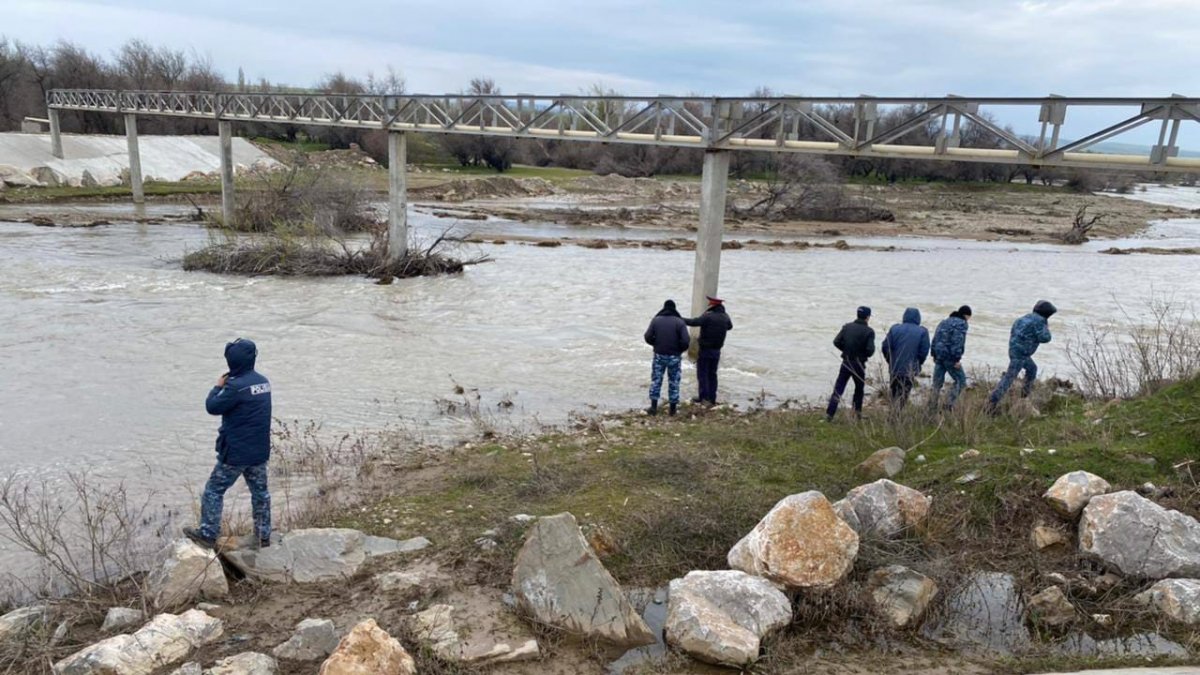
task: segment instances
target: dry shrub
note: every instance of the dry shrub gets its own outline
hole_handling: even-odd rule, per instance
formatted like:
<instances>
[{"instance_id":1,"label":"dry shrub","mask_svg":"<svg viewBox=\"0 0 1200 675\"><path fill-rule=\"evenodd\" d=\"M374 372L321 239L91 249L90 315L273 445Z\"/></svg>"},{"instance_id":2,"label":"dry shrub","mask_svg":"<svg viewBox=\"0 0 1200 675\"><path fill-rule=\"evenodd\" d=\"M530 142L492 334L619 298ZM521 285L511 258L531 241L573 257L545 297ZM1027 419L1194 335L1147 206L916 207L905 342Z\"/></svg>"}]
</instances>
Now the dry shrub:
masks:
<instances>
[{"instance_id":1,"label":"dry shrub","mask_svg":"<svg viewBox=\"0 0 1200 675\"><path fill-rule=\"evenodd\" d=\"M310 167L305 153L295 153L286 169L269 171L255 170L249 173L254 186L239 193L233 223L223 223L217 215L213 215L210 224L216 227L244 232L272 232L282 225L313 224L328 232L360 232L369 231L380 223L370 210L371 192L344 176L329 173L321 169Z\"/></svg>"},{"instance_id":2,"label":"dry shrub","mask_svg":"<svg viewBox=\"0 0 1200 675\"><path fill-rule=\"evenodd\" d=\"M1143 325L1121 307L1125 322L1122 328L1091 323L1082 333L1067 343L1067 355L1076 371L1080 391L1090 397L1112 399L1152 393L1174 382L1200 373L1200 322L1191 303L1177 301L1169 297L1153 297L1146 301L1150 322Z\"/></svg>"}]
</instances>

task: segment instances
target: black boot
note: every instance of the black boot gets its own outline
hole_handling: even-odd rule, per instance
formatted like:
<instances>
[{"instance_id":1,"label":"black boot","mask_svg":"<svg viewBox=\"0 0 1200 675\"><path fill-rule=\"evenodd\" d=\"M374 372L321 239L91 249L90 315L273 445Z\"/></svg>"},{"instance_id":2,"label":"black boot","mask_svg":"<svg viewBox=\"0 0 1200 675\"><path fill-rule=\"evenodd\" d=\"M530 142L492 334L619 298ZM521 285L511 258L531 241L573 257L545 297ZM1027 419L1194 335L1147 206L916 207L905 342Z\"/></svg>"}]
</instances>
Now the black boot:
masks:
<instances>
[{"instance_id":1,"label":"black boot","mask_svg":"<svg viewBox=\"0 0 1200 675\"><path fill-rule=\"evenodd\" d=\"M657 415L658 409L658 400L651 400L650 407L646 410L647 414L653 416Z\"/></svg>"},{"instance_id":2,"label":"black boot","mask_svg":"<svg viewBox=\"0 0 1200 675\"><path fill-rule=\"evenodd\" d=\"M669 415L673 416L676 415L678 403L671 401L669 409Z\"/></svg>"}]
</instances>

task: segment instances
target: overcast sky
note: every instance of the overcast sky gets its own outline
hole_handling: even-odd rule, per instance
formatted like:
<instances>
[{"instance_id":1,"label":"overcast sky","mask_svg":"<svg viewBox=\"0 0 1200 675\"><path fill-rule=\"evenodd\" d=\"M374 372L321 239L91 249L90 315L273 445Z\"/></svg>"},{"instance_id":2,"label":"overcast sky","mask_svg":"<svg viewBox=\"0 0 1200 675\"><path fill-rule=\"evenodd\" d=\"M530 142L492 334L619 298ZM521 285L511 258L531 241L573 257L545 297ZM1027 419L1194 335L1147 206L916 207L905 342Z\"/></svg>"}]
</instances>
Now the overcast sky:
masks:
<instances>
[{"instance_id":1,"label":"overcast sky","mask_svg":"<svg viewBox=\"0 0 1200 675\"><path fill-rule=\"evenodd\" d=\"M43 44L66 38L106 55L134 36L206 55L232 80L241 66L249 79L306 86L334 70L359 75L393 66L403 74L412 93L459 91L474 76L492 76L506 93L574 93L596 82L629 94L685 94L742 95L761 85L780 93L815 95L1006 95L1200 96L1200 0L706 0L578 2L574 0L207 0L0 0L0 33L22 41Z\"/></svg>"}]
</instances>

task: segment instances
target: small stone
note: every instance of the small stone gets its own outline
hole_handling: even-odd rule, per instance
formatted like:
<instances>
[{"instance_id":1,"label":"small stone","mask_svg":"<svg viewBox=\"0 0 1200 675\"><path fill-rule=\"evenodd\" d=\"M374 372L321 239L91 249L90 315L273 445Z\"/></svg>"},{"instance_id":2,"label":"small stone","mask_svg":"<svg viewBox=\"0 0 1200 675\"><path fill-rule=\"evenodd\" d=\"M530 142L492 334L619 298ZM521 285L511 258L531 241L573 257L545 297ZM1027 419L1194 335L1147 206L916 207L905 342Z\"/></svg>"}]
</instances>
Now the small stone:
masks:
<instances>
[{"instance_id":1,"label":"small stone","mask_svg":"<svg viewBox=\"0 0 1200 675\"><path fill-rule=\"evenodd\" d=\"M275 647L272 652L278 659L301 661L312 661L326 657L336 648L339 642L339 636L332 621L318 618L308 618L296 625L293 635L286 641Z\"/></svg>"},{"instance_id":2,"label":"small stone","mask_svg":"<svg viewBox=\"0 0 1200 675\"><path fill-rule=\"evenodd\" d=\"M377 625L374 619L367 619L356 625L340 642L335 650L322 665L318 675L416 675L416 667L413 659L398 641Z\"/></svg>"},{"instance_id":3,"label":"small stone","mask_svg":"<svg viewBox=\"0 0 1200 675\"><path fill-rule=\"evenodd\" d=\"M915 459L916 463L924 463L928 460L926 460L926 456L922 454L918 454Z\"/></svg>"},{"instance_id":4,"label":"small stone","mask_svg":"<svg viewBox=\"0 0 1200 675\"><path fill-rule=\"evenodd\" d=\"M1049 583L1059 586L1069 586L1069 581L1066 576L1061 573L1055 572L1042 574L1042 578Z\"/></svg>"},{"instance_id":5,"label":"small stone","mask_svg":"<svg viewBox=\"0 0 1200 675\"><path fill-rule=\"evenodd\" d=\"M537 520L537 516L526 514L517 514L509 518L509 520L515 523L522 524L527 524L536 520Z\"/></svg>"},{"instance_id":6,"label":"small stone","mask_svg":"<svg viewBox=\"0 0 1200 675\"><path fill-rule=\"evenodd\" d=\"M965 460L973 459L979 457L981 454L979 450L975 449L968 449L959 455L959 458Z\"/></svg>"},{"instance_id":7,"label":"small stone","mask_svg":"<svg viewBox=\"0 0 1200 675\"><path fill-rule=\"evenodd\" d=\"M1113 625L1113 617L1109 614L1092 614L1091 619L1098 625L1107 627Z\"/></svg>"},{"instance_id":8,"label":"small stone","mask_svg":"<svg viewBox=\"0 0 1200 675\"><path fill-rule=\"evenodd\" d=\"M113 607L108 610L101 628L101 631L105 633L124 632L128 629L141 625L145 620L145 613L139 609L120 607Z\"/></svg>"},{"instance_id":9,"label":"small stone","mask_svg":"<svg viewBox=\"0 0 1200 675\"><path fill-rule=\"evenodd\" d=\"M411 618L413 633L440 658L449 662L473 665L486 665L538 659L540 655L540 648L535 638L519 625L498 626L500 620L492 617L504 616L502 608L498 603L484 614L490 614L487 626L477 625L479 621L459 621L455 619L456 611L453 605L437 604Z\"/></svg>"},{"instance_id":10,"label":"small stone","mask_svg":"<svg viewBox=\"0 0 1200 675\"><path fill-rule=\"evenodd\" d=\"M429 561L425 561L401 570L382 573L375 576L374 580L381 591L402 596L406 598L411 597L425 598L449 586L452 581L448 575L444 573L436 563Z\"/></svg>"},{"instance_id":11,"label":"small stone","mask_svg":"<svg viewBox=\"0 0 1200 675\"><path fill-rule=\"evenodd\" d=\"M868 579L867 588L878 612L887 618L894 627L902 628L919 620L937 593L937 585L925 575L900 565L874 570Z\"/></svg>"},{"instance_id":12,"label":"small stone","mask_svg":"<svg viewBox=\"0 0 1200 675\"><path fill-rule=\"evenodd\" d=\"M958 484L968 484L976 481L980 479L980 473L972 471L965 474L956 479L955 482Z\"/></svg>"},{"instance_id":13,"label":"small stone","mask_svg":"<svg viewBox=\"0 0 1200 675\"><path fill-rule=\"evenodd\" d=\"M50 613L47 605L35 605L14 610L0 617L0 641L17 638L45 622Z\"/></svg>"},{"instance_id":14,"label":"small stone","mask_svg":"<svg viewBox=\"0 0 1200 675\"><path fill-rule=\"evenodd\" d=\"M196 605L195 608L202 611L209 612L220 609L222 606L213 603L201 602Z\"/></svg>"},{"instance_id":15,"label":"small stone","mask_svg":"<svg viewBox=\"0 0 1200 675\"><path fill-rule=\"evenodd\" d=\"M1105 494L1111 490L1111 485L1102 478L1085 471L1076 471L1060 476L1042 497L1052 508L1062 516L1069 519L1075 518L1087 505L1093 497Z\"/></svg>"},{"instance_id":16,"label":"small stone","mask_svg":"<svg viewBox=\"0 0 1200 675\"><path fill-rule=\"evenodd\" d=\"M876 480L882 478L891 478L900 472L903 468L906 452L898 447L890 447L875 452L855 468L856 472L861 476L869 480Z\"/></svg>"},{"instance_id":17,"label":"small stone","mask_svg":"<svg viewBox=\"0 0 1200 675\"><path fill-rule=\"evenodd\" d=\"M1049 526L1039 525L1032 529L1031 538L1032 542L1035 548L1039 550L1044 550L1051 547L1063 547L1069 543L1067 536L1059 530Z\"/></svg>"},{"instance_id":18,"label":"small stone","mask_svg":"<svg viewBox=\"0 0 1200 675\"><path fill-rule=\"evenodd\" d=\"M1027 607L1033 620L1040 624L1051 627L1059 627L1064 626L1074 621L1076 617L1076 611L1059 586L1051 586L1029 598Z\"/></svg>"},{"instance_id":19,"label":"small stone","mask_svg":"<svg viewBox=\"0 0 1200 675\"><path fill-rule=\"evenodd\" d=\"M171 675L203 675L203 670L201 665L196 662L187 662L171 673Z\"/></svg>"},{"instance_id":20,"label":"small stone","mask_svg":"<svg viewBox=\"0 0 1200 675\"><path fill-rule=\"evenodd\" d=\"M244 652L239 654L218 660L212 667L205 671L203 675L275 675L278 671L278 666L275 659L264 654L253 652Z\"/></svg>"},{"instance_id":21,"label":"small stone","mask_svg":"<svg viewBox=\"0 0 1200 675\"><path fill-rule=\"evenodd\" d=\"M1022 455L1030 455L1036 453L1036 449L1032 448L1024 448L1020 451Z\"/></svg>"},{"instance_id":22,"label":"small stone","mask_svg":"<svg viewBox=\"0 0 1200 675\"><path fill-rule=\"evenodd\" d=\"M1109 572L1101 575L1095 578L1094 583L1097 590L1102 593L1106 593L1111 591L1121 584L1122 580L1118 575Z\"/></svg>"}]
</instances>

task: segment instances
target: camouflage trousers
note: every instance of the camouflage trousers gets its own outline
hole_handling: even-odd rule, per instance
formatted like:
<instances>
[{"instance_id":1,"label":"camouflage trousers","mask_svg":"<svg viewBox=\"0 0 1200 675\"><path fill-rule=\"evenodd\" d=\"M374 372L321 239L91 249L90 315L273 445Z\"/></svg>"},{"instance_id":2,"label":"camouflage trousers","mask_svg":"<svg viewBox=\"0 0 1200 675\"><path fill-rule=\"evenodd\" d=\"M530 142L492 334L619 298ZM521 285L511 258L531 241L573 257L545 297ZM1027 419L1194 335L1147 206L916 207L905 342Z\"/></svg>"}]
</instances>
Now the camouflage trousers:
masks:
<instances>
[{"instance_id":1,"label":"camouflage trousers","mask_svg":"<svg viewBox=\"0 0 1200 675\"><path fill-rule=\"evenodd\" d=\"M271 531L271 501L268 489L268 463L249 466L235 466L222 463L218 461L209 478L202 496L201 511L200 534L207 539L214 540L220 535L224 495L239 477L243 478L250 492L255 532L260 541L269 539Z\"/></svg>"}]
</instances>

